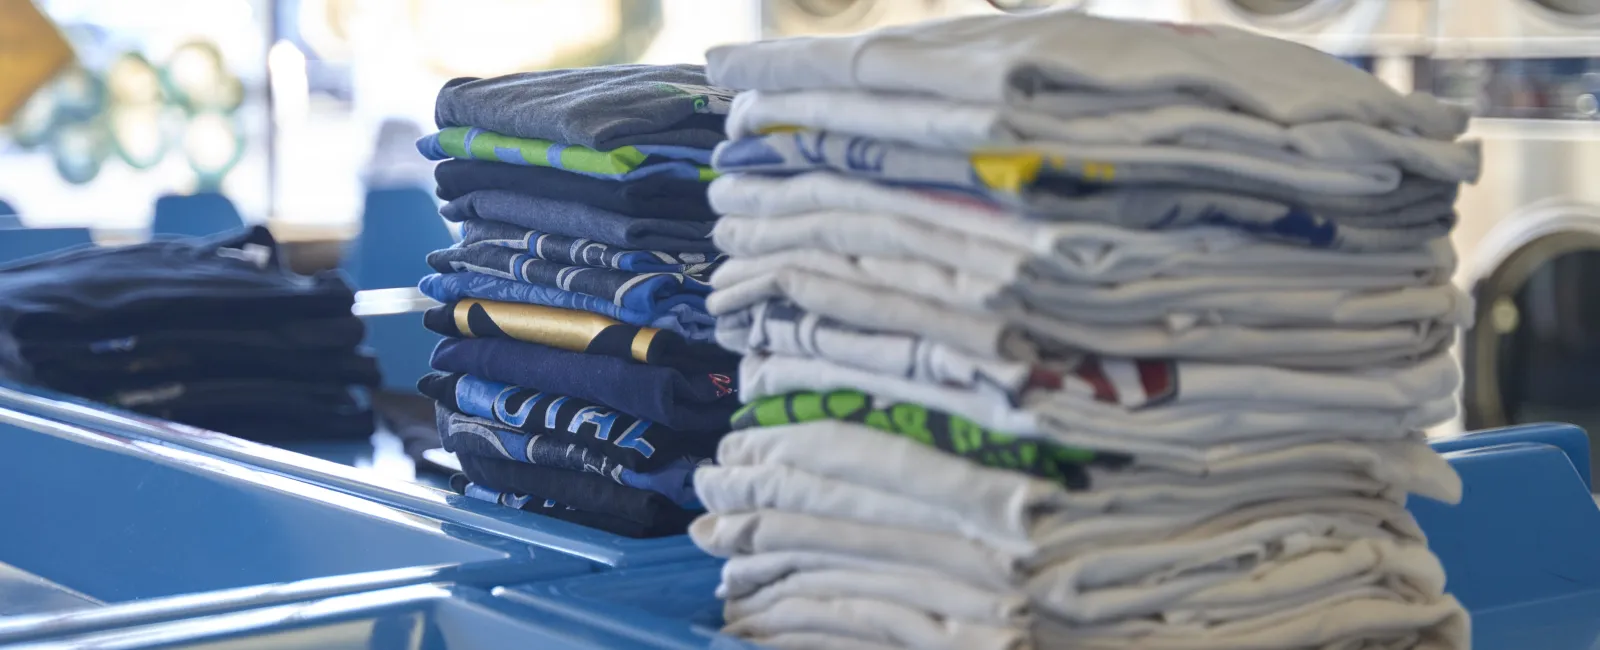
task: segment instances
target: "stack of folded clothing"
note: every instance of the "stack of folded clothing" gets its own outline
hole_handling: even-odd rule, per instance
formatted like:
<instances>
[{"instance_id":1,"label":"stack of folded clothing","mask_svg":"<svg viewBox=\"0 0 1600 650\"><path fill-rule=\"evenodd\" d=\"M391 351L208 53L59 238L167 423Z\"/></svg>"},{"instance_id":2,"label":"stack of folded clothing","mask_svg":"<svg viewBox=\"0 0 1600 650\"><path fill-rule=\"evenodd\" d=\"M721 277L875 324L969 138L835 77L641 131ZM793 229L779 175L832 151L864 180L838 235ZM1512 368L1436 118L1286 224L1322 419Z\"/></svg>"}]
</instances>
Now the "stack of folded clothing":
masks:
<instances>
[{"instance_id":1,"label":"stack of folded clothing","mask_svg":"<svg viewBox=\"0 0 1600 650\"><path fill-rule=\"evenodd\" d=\"M741 413L695 487L709 513L690 526L695 543L727 561L721 587L729 633L780 648L1138 648L1143 649L1466 648L1467 614L1445 591L1442 569L1404 505L1409 493L1454 502L1461 480L1425 443L1421 429L1453 415L1458 372L1446 349L1469 312L1466 297L1448 284L1455 260L1448 241L1457 186L1477 175L1477 148L1457 141L1466 117L1426 97L1400 97L1373 78L1309 48L1233 29L1114 21L1069 12L959 18L848 37L779 40L717 48L708 53L711 82L740 90L714 161L715 242L730 258L712 278L718 342L740 353Z\"/></svg>"},{"instance_id":2,"label":"stack of folded clothing","mask_svg":"<svg viewBox=\"0 0 1600 650\"><path fill-rule=\"evenodd\" d=\"M451 81L438 96L436 118L441 131L418 142L425 157L445 160L435 169L446 218L463 223L464 241L427 258L438 274L423 278L421 291L444 304L425 314L425 326L448 337L434 352L433 373L419 381L420 391L436 401L440 440L462 465L452 487L464 494L636 538L680 534L701 508L691 485L696 468L708 462L738 405L734 379L739 358L714 344L714 319L706 311L707 276L723 259L709 238L717 216L707 200L711 150L722 141L730 95L707 86L700 66L626 65Z\"/></svg>"},{"instance_id":3,"label":"stack of folded clothing","mask_svg":"<svg viewBox=\"0 0 1600 650\"><path fill-rule=\"evenodd\" d=\"M366 391L380 382L375 360L358 352L365 328L351 312L354 291L336 272L304 278L286 270L268 230L258 227L207 238L159 241L123 247L74 250L0 269L0 336L4 337L0 366L9 377L157 417L256 440L312 440L366 438L374 432L374 421Z\"/></svg>"}]
</instances>

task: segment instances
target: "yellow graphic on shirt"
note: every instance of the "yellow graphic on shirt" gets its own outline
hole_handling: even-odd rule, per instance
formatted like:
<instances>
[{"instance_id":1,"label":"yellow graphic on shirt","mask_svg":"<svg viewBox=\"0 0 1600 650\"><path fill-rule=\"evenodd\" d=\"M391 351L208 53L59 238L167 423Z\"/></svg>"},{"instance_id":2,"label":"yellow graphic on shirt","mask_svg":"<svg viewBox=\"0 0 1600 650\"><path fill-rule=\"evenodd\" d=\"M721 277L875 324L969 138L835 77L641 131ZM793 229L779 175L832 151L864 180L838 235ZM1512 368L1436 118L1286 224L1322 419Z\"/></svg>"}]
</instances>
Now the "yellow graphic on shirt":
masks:
<instances>
[{"instance_id":1,"label":"yellow graphic on shirt","mask_svg":"<svg viewBox=\"0 0 1600 650\"><path fill-rule=\"evenodd\" d=\"M1019 192L1037 181L1042 173L1048 170L1063 172L1069 171L1069 166L1062 155L1025 151L992 151L974 153L969 157L975 175L986 189L1008 192ZM1080 164L1077 176L1087 181L1098 182L1108 182L1115 179L1117 165L1108 162L1086 161Z\"/></svg>"},{"instance_id":2,"label":"yellow graphic on shirt","mask_svg":"<svg viewBox=\"0 0 1600 650\"><path fill-rule=\"evenodd\" d=\"M786 133L795 133L805 131L804 127L786 124L775 124L761 127L757 130L757 134L762 135L766 135Z\"/></svg>"}]
</instances>

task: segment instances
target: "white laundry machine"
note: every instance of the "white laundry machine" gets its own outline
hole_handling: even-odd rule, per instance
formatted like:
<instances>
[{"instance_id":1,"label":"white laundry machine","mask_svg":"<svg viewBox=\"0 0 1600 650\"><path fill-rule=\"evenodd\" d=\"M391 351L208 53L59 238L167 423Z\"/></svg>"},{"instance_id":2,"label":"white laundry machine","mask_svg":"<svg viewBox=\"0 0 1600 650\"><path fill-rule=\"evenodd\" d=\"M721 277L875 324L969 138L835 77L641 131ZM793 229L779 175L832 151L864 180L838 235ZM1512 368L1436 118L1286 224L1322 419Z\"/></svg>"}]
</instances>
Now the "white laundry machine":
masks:
<instances>
[{"instance_id":1,"label":"white laundry machine","mask_svg":"<svg viewBox=\"0 0 1600 650\"><path fill-rule=\"evenodd\" d=\"M1463 189L1457 204L1459 223L1453 237L1462 260L1456 281L1475 295L1477 320L1459 345L1465 373L1464 426L1478 427L1562 419L1600 432L1600 403L1600 339L1600 320L1589 315L1600 299L1600 186L1593 182L1600 169L1600 0L1440 0L1435 56L1418 80L1441 97L1473 107L1476 116L1468 136L1482 142L1484 165L1481 181Z\"/></svg>"},{"instance_id":2,"label":"white laundry machine","mask_svg":"<svg viewBox=\"0 0 1600 650\"><path fill-rule=\"evenodd\" d=\"M1305 43L1334 54L1351 56L1388 53L1425 54L1431 45L1435 0L1191 0L1191 15L1195 22L1226 24L1255 30L1281 38Z\"/></svg>"},{"instance_id":3,"label":"white laundry machine","mask_svg":"<svg viewBox=\"0 0 1600 650\"><path fill-rule=\"evenodd\" d=\"M770 37L805 35L844 34L941 17L1002 12L1019 13L1042 10L1075 10L1115 17L1179 22L1187 19L1187 0L761 0L764 35Z\"/></svg>"},{"instance_id":4,"label":"white laundry machine","mask_svg":"<svg viewBox=\"0 0 1600 650\"><path fill-rule=\"evenodd\" d=\"M1439 4L1438 34L1443 48L1454 55L1507 56L1564 56L1576 51L1593 50L1600 41L1600 0L1437 0Z\"/></svg>"},{"instance_id":5,"label":"white laundry machine","mask_svg":"<svg viewBox=\"0 0 1600 650\"><path fill-rule=\"evenodd\" d=\"M992 9L981 0L761 0L763 35L770 38L792 36L846 34L952 15L962 10L975 11Z\"/></svg>"},{"instance_id":6,"label":"white laundry machine","mask_svg":"<svg viewBox=\"0 0 1600 650\"><path fill-rule=\"evenodd\" d=\"M1198 23L1222 24L1248 29L1309 45L1343 58L1372 72L1399 90L1410 92L1417 58L1428 54L1432 50L1436 0L1189 0L1189 19Z\"/></svg>"}]
</instances>

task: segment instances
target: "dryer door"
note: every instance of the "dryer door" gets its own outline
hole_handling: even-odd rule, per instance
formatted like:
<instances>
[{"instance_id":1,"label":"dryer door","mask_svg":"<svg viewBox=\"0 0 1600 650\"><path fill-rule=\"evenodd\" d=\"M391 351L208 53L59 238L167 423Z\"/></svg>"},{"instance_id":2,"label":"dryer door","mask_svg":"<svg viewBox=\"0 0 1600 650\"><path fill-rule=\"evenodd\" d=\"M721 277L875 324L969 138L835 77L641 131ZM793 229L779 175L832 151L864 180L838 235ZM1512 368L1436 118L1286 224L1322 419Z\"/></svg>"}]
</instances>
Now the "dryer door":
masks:
<instances>
[{"instance_id":1,"label":"dryer door","mask_svg":"<svg viewBox=\"0 0 1600 650\"><path fill-rule=\"evenodd\" d=\"M1600 18L1600 0L1526 0L1556 13L1577 17Z\"/></svg>"},{"instance_id":2,"label":"dryer door","mask_svg":"<svg viewBox=\"0 0 1600 650\"><path fill-rule=\"evenodd\" d=\"M1600 432L1600 226L1593 230L1566 230L1547 232L1518 246L1474 286L1477 317L1463 344L1465 425L1470 429L1549 421L1573 423L1592 433Z\"/></svg>"},{"instance_id":3,"label":"dryer door","mask_svg":"<svg viewBox=\"0 0 1600 650\"><path fill-rule=\"evenodd\" d=\"M1324 19L1346 8L1351 4L1351 0L1224 0L1243 20L1261 27L1288 29L1305 26Z\"/></svg>"}]
</instances>

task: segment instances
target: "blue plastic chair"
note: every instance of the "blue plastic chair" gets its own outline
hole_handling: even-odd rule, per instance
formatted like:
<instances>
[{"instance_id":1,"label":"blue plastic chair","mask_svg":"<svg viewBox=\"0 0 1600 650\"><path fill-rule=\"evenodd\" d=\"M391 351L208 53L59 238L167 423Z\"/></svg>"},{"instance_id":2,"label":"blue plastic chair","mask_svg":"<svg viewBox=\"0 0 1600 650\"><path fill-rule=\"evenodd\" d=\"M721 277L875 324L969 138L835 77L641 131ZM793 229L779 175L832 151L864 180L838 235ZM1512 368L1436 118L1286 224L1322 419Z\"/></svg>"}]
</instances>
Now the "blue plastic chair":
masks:
<instances>
[{"instance_id":1,"label":"blue plastic chair","mask_svg":"<svg viewBox=\"0 0 1600 650\"><path fill-rule=\"evenodd\" d=\"M18 211L10 204L2 199L0 199L0 216L14 216L18 214Z\"/></svg>"},{"instance_id":2,"label":"blue plastic chair","mask_svg":"<svg viewBox=\"0 0 1600 650\"><path fill-rule=\"evenodd\" d=\"M21 259L86 245L92 245L93 241L89 230L85 228L17 228L0 231L0 265Z\"/></svg>"},{"instance_id":3,"label":"blue plastic chair","mask_svg":"<svg viewBox=\"0 0 1600 650\"><path fill-rule=\"evenodd\" d=\"M205 192L192 195L167 195L158 198L155 204L152 225L152 235L205 236L244 227L244 222L232 201L220 193Z\"/></svg>"},{"instance_id":4,"label":"blue plastic chair","mask_svg":"<svg viewBox=\"0 0 1600 650\"><path fill-rule=\"evenodd\" d=\"M1588 649L1600 638L1600 620L1591 614L1600 607L1600 554L1593 549L1600 540L1600 514L1586 480L1589 459L1587 435L1572 425L1542 424L1491 430L1434 442L1464 480L1462 503L1452 507L1422 498L1413 498L1410 507L1447 572L1447 587L1473 614L1474 647L1494 650L1515 648Z\"/></svg>"},{"instance_id":5,"label":"blue plastic chair","mask_svg":"<svg viewBox=\"0 0 1600 650\"><path fill-rule=\"evenodd\" d=\"M426 254L453 245L454 239L438 213L437 206L431 194L419 188L373 189L367 193L362 220L362 231L347 249L341 266L359 289L379 289L416 286L419 280L434 271L425 263Z\"/></svg>"},{"instance_id":6,"label":"blue plastic chair","mask_svg":"<svg viewBox=\"0 0 1600 650\"><path fill-rule=\"evenodd\" d=\"M18 215L14 214L10 214L0 213L0 230L16 229L25 227Z\"/></svg>"}]
</instances>

